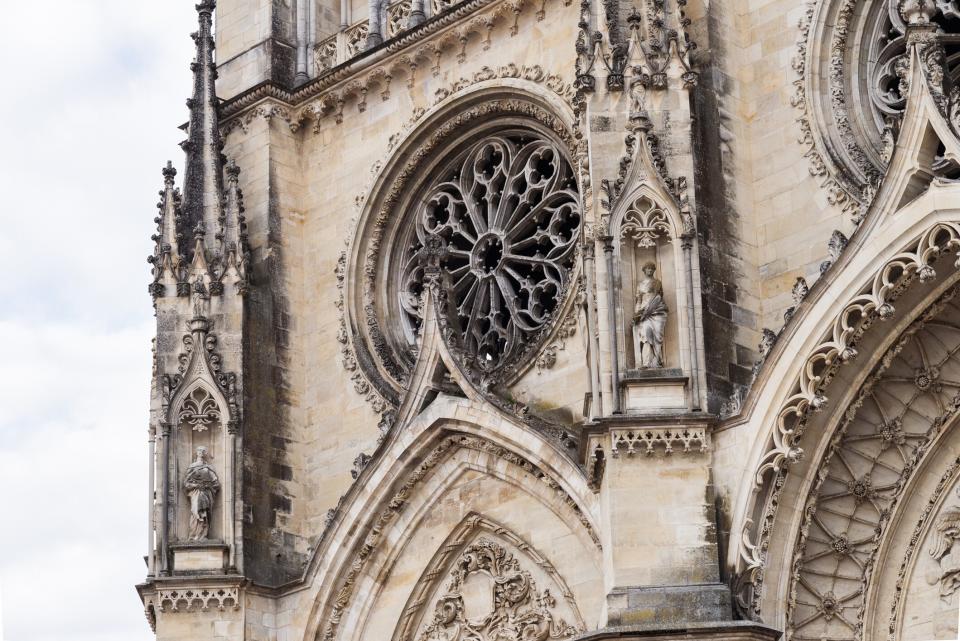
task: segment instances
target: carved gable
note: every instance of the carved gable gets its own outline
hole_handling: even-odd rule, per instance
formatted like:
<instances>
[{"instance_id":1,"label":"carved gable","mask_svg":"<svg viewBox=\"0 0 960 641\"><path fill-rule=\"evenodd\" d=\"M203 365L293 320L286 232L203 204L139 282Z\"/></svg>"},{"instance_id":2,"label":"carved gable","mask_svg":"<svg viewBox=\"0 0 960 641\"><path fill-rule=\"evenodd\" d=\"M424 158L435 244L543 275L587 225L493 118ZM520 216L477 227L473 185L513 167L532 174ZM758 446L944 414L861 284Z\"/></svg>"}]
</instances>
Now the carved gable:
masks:
<instances>
[{"instance_id":1,"label":"carved gable","mask_svg":"<svg viewBox=\"0 0 960 641\"><path fill-rule=\"evenodd\" d=\"M524 541L501 526L475 514L442 546L417 585L394 636L394 641L504 641L570 639L585 628L572 594L551 564Z\"/></svg>"}]
</instances>

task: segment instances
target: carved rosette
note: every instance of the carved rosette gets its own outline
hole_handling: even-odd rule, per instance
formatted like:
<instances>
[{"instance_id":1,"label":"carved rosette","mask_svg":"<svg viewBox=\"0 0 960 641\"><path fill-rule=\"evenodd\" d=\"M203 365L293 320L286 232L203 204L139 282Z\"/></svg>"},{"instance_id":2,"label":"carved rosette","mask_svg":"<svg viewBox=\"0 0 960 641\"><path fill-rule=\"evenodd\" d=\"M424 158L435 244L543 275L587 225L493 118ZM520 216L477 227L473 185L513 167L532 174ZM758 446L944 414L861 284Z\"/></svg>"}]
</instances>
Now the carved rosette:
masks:
<instances>
[{"instance_id":1,"label":"carved rosette","mask_svg":"<svg viewBox=\"0 0 960 641\"><path fill-rule=\"evenodd\" d=\"M581 219L577 190L571 169L556 144L524 134L485 137L445 167L414 214L401 265L397 298L407 323L408 337L413 340L421 322L419 304L427 269L438 266L453 313L454 337L473 366L487 373L519 358L525 345L542 332L551 321L569 284Z\"/></svg>"}]
</instances>

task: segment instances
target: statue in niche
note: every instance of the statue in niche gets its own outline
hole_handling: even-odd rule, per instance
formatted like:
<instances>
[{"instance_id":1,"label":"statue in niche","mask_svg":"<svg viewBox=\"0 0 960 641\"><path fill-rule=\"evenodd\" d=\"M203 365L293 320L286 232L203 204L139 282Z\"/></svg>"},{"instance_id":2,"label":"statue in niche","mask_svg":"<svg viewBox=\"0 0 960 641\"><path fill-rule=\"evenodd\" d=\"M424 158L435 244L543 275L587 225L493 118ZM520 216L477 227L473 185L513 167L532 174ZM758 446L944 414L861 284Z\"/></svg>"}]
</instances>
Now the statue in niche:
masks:
<instances>
[{"instance_id":1,"label":"statue in niche","mask_svg":"<svg viewBox=\"0 0 960 641\"><path fill-rule=\"evenodd\" d=\"M663 298L663 290L661 281L655 277L656 267L654 263L648 262L642 268L643 276L637 284L635 299L635 309L633 325L635 361L638 368L664 368L663 353L664 332L667 320L668 310Z\"/></svg>"},{"instance_id":2,"label":"statue in niche","mask_svg":"<svg viewBox=\"0 0 960 641\"><path fill-rule=\"evenodd\" d=\"M183 483L183 488L190 500L190 510L189 541L202 541L208 539L210 517L215 497L220 488L220 483L217 475L211 466L207 463L208 455L207 447L196 447L196 454L195 459L188 468Z\"/></svg>"}]
</instances>

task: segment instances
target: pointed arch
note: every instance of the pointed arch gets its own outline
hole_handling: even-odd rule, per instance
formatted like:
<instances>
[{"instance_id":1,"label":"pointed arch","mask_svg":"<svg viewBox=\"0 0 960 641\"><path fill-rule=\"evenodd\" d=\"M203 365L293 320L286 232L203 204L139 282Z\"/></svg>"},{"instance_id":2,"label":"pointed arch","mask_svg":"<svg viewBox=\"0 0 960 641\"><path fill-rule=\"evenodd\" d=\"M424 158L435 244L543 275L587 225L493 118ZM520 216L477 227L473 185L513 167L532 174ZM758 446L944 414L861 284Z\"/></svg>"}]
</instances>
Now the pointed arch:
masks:
<instances>
[{"instance_id":1,"label":"pointed arch","mask_svg":"<svg viewBox=\"0 0 960 641\"><path fill-rule=\"evenodd\" d=\"M959 264L949 255L960 247L960 184L936 178L932 171L931 134L941 141L943 157L954 158L959 141L932 98L923 66L914 49L911 70L912 93L887 175L843 254L824 273L797 308L762 367L741 416L723 426L713 434L721 459L750 442L750 462L739 480L729 479L736 492L728 564L734 570L743 614L781 626L797 624L794 614L806 606L832 620L860 596L833 591L818 594L819 602L783 608L798 599L796 578L804 571L802 550L818 526L812 516L827 478L841 475L826 469L847 427L871 402L861 391L897 360L903 340L939 306L938 299L960 282ZM852 543L835 532L829 536L820 531L820 538L833 536L838 553ZM847 479L858 492L872 484L859 476ZM853 592L859 595L869 590L870 575ZM882 543L881 527L877 527L876 540Z\"/></svg>"},{"instance_id":2,"label":"pointed arch","mask_svg":"<svg viewBox=\"0 0 960 641\"><path fill-rule=\"evenodd\" d=\"M599 562L599 539L595 522L599 506L580 468L546 442L545 437L515 423L513 419L487 404L440 393L410 424L396 434L396 440L364 470L355 488L346 498L304 576L309 590L297 600L309 610L306 639L342 639L370 607L369 602L354 604L356 594L369 601L380 576L392 566L403 545L409 544L409 534L418 531L416 524L426 517L436 497L440 496L467 472L513 485L524 494L528 505L538 505L565 527L580 556Z\"/></svg>"},{"instance_id":3,"label":"pointed arch","mask_svg":"<svg viewBox=\"0 0 960 641\"><path fill-rule=\"evenodd\" d=\"M391 641L414 641L414 635L429 615L429 598L442 587L455 564L455 560L463 555L465 548L485 533L493 535L505 541L525 555L523 561L532 561L551 581L560 590L560 595L574 618L569 627L581 632L585 630L585 624L573 594L549 560L522 538L503 525L483 515L471 512L455 528L437 550L416 584L407 601ZM534 598L538 601L542 596L538 593Z\"/></svg>"}]
</instances>

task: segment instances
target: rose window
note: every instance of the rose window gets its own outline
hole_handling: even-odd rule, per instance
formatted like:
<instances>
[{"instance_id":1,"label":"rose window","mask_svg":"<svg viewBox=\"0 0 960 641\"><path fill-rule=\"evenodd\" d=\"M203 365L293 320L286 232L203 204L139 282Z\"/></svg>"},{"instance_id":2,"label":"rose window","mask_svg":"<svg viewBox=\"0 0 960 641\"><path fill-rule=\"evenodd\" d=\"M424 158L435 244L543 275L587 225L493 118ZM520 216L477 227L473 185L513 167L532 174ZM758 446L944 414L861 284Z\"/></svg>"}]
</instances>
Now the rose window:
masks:
<instances>
[{"instance_id":1,"label":"rose window","mask_svg":"<svg viewBox=\"0 0 960 641\"><path fill-rule=\"evenodd\" d=\"M813 168L815 175L832 174L842 191L858 199L862 198L868 185L876 183L885 172L898 126L905 108L909 91L909 68L906 15L923 12L938 27L937 39L943 50L943 72L953 87L960 81L960 0L828 0L816 4L804 29L807 35L795 64L804 74L801 92L794 101L807 111L811 131L802 140L815 144L828 163L826 167L816 162ZM941 168L942 162L937 158L934 167Z\"/></svg>"},{"instance_id":2,"label":"rose window","mask_svg":"<svg viewBox=\"0 0 960 641\"><path fill-rule=\"evenodd\" d=\"M441 283L448 296L449 320L466 355L483 371L491 371L515 359L546 330L568 287L581 221L579 199L571 167L554 143L526 133L490 136L461 153L442 171L417 205L401 262L399 302L407 325L408 339L412 340L420 326L419 302L429 257L439 255Z\"/></svg>"}]
</instances>

